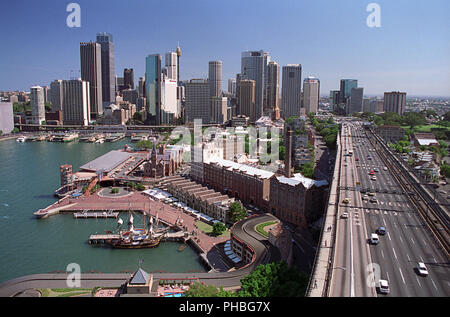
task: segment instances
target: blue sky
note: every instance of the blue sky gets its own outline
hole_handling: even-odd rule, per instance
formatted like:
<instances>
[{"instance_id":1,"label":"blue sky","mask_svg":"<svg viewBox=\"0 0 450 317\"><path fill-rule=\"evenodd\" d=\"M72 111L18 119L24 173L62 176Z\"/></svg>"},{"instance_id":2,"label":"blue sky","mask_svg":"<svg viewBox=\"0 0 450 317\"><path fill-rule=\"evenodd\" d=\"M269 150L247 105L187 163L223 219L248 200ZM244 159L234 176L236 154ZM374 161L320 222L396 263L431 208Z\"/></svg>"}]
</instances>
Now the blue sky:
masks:
<instances>
[{"instance_id":1,"label":"blue sky","mask_svg":"<svg viewBox=\"0 0 450 317\"><path fill-rule=\"evenodd\" d=\"M281 66L292 63L301 63L303 70L302 77L315 76L321 79L321 94L327 95L331 89L338 89L340 78L356 78L366 94L381 94L385 91L397 90L404 91L411 95L450 96L450 1L446 0L281 0L277 1L255 0L126 0L35 0L2 1L2 14L0 20L0 90L28 90L33 85L48 85L53 79L67 79L80 70L79 42L94 40L97 32L108 32L114 35L116 74L122 76L124 68L135 68L135 83L144 73L145 55L175 50L179 41L183 53L180 64L181 79L207 78L208 60L223 60L223 89L227 90L227 79L240 72L240 56L242 51L264 49ZM66 7L72 1L81 5L81 28L66 27ZM368 28L366 6L373 1L381 6L381 28Z\"/></svg>"}]
</instances>

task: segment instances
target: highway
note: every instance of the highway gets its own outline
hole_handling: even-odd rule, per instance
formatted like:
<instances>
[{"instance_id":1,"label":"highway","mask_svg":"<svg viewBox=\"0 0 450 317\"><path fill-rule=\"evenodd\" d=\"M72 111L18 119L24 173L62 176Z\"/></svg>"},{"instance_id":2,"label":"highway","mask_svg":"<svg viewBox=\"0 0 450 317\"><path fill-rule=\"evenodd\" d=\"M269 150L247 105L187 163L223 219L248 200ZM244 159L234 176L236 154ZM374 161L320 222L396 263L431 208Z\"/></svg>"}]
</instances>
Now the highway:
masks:
<instances>
[{"instance_id":1,"label":"highway","mask_svg":"<svg viewBox=\"0 0 450 317\"><path fill-rule=\"evenodd\" d=\"M402 189L393 174L392 166L386 166L374 146L366 136L366 131L357 123L352 123L349 127L352 143L348 142L344 146L347 150L351 149L355 152L352 157L346 157L348 163L356 173L360 184L344 184L349 188L346 192L350 199L349 208L351 212L348 219L342 219L339 228L337 243L337 254L341 254L342 244L345 255L352 247L348 232L355 226L342 226L342 222L349 221L355 222L359 220L361 226L365 227L367 234L364 238L359 236L362 240L368 246L376 280L383 279L388 281L390 289L390 294L377 296L423 297L450 296L450 270L449 259L437 245L430 231L418 213L417 209L408 196ZM337 261L337 265L346 265L353 263L355 273L364 274L358 280L368 279L369 272L355 270L367 264L366 257L359 258L355 249L355 242L353 238L353 257L342 263ZM342 284L347 287L341 290L336 282L345 277L349 278L348 270L339 270L341 274L335 277L331 296L348 296L347 283ZM380 241L378 245L371 245L367 243L367 239L379 226L384 226L387 230L386 235L379 235ZM419 276L416 267L418 262L423 262L427 266L429 274L427 277ZM361 200L365 194L359 191L369 188L376 196L366 196L366 200ZM363 290L357 290L361 285L356 284L355 295L365 296ZM372 180L369 174L373 170L377 180ZM376 198L377 202L370 202L369 198ZM353 142L353 148L349 147Z\"/></svg>"}]
</instances>

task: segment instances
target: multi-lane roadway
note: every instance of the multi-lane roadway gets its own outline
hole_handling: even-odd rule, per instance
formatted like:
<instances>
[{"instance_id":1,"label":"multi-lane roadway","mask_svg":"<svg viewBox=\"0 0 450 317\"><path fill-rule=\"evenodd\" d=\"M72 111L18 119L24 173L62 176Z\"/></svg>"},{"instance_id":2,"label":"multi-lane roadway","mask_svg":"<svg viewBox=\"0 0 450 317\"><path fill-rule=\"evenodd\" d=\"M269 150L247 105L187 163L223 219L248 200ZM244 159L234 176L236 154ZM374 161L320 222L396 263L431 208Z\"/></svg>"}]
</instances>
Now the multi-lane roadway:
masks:
<instances>
[{"instance_id":1,"label":"multi-lane roadway","mask_svg":"<svg viewBox=\"0 0 450 317\"><path fill-rule=\"evenodd\" d=\"M384 296L450 296L450 270L449 259L437 245L431 233L418 213L416 208L406 193L397 182L389 166L385 166L375 147L366 136L367 132L357 123L343 123L342 141L343 155L353 151L353 156L343 156L340 183L340 197L339 216L346 211L348 218L338 218L336 240L330 296L380 296L375 289L380 279L389 281L390 294ZM379 242L376 246L369 243L370 235L382 226L386 228L386 235L379 235ZM429 275L425 277L419 275L416 268L418 262L423 262L427 266ZM365 193L361 193L361 189L371 189ZM377 180L372 180L371 170ZM342 201L348 197L348 204ZM377 202L369 202L373 197ZM376 195L368 196L369 192Z\"/></svg>"}]
</instances>

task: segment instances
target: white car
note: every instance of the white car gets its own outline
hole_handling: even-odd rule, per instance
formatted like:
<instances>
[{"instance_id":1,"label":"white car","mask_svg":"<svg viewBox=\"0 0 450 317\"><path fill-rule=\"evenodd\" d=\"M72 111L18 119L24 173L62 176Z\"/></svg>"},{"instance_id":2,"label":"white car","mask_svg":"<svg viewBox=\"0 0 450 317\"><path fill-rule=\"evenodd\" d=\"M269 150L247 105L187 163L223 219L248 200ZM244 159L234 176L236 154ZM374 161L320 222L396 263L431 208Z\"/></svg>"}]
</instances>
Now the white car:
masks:
<instances>
[{"instance_id":1,"label":"white car","mask_svg":"<svg viewBox=\"0 0 450 317\"><path fill-rule=\"evenodd\" d=\"M422 262L418 262L417 268L419 275L426 276L428 275L428 271L424 263Z\"/></svg>"},{"instance_id":2,"label":"white car","mask_svg":"<svg viewBox=\"0 0 450 317\"><path fill-rule=\"evenodd\" d=\"M379 243L379 239L378 234L374 233L371 234L370 242L371 244L376 245Z\"/></svg>"},{"instance_id":3,"label":"white car","mask_svg":"<svg viewBox=\"0 0 450 317\"><path fill-rule=\"evenodd\" d=\"M386 171L388 170L387 167L384 167L383 170Z\"/></svg>"},{"instance_id":4,"label":"white car","mask_svg":"<svg viewBox=\"0 0 450 317\"><path fill-rule=\"evenodd\" d=\"M347 212L343 212L341 215L342 220L343 219L347 219L348 217L348 213Z\"/></svg>"},{"instance_id":5,"label":"white car","mask_svg":"<svg viewBox=\"0 0 450 317\"><path fill-rule=\"evenodd\" d=\"M380 278L378 288L380 293L385 294L389 294L390 291L388 281L386 280L381 280Z\"/></svg>"}]
</instances>

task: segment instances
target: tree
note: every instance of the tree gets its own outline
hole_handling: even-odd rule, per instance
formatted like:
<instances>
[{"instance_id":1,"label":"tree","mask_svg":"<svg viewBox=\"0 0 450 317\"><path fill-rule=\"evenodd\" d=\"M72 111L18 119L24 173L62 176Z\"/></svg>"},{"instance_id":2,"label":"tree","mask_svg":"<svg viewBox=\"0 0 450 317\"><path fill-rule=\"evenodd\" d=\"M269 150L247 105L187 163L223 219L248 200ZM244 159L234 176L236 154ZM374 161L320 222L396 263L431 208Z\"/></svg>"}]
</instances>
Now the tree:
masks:
<instances>
[{"instance_id":1,"label":"tree","mask_svg":"<svg viewBox=\"0 0 450 317\"><path fill-rule=\"evenodd\" d=\"M227 229L225 225L221 222L217 222L213 225L213 229L212 233L214 236L218 236L225 232Z\"/></svg>"},{"instance_id":2,"label":"tree","mask_svg":"<svg viewBox=\"0 0 450 317\"><path fill-rule=\"evenodd\" d=\"M308 282L308 276L304 273L299 271L293 267L291 267L285 262L280 262L276 263L264 264L258 266L253 272L241 280L241 289L238 294L238 296L247 297L300 297L304 296Z\"/></svg>"},{"instance_id":3,"label":"tree","mask_svg":"<svg viewBox=\"0 0 450 317\"><path fill-rule=\"evenodd\" d=\"M147 140L140 140L142 141L137 142L136 147L142 149L152 149L153 145L153 143L151 141Z\"/></svg>"},{"instance_id":4,"label":"tree","mask_svg":"<svg viewBox=\"0 0 450 317\"><path fill-rule=\"evenodd\" d=\"M3 134L3 131L1 129L0 131L0 136L4 135Z\"/></svg>"},{"instance_id":5,"label":"tree","mask_svg":"<svg viewBox=\"0 0 450 317\"><path fill-rule=\"evenodd\" d=\"M447 162L443 161L445 162L440 166L440 171L441 175L442 175L447 178L449 178L450 176L450 166Z\"/></svg>"},{"instance_id":6,"label":"tree","mask_svg":"<svg viewBox=\"0 0 450 317\"><path fill-rule=\"evenodd\" d=\"M422 114L415 112L408 112L403 116L404 118L404 122L412 128L425 124L426 120L424 116Z\"/></svg>"},{"instance_id":7,"label":"tree","mask_svg":"<svg viewBox=\"0 0 450 317\"><path fill-rule=\"evenodd\" d=\"M314 164L311 162L310 162L303 165L302 166L300 170L301 170L301 174L306 177L312 179L314 175Z\"/></svg>"},{"instance_id":8,"label":"tree","mask_svg":"<svg viewBox=\"0 0 450 317\"><path fill-rule=\"evenodd\" d=\"M227 291L223 290L222 285L219 290L215 286L211 285L207 285L203 283L197 282L193 284L192 284L189 289L184 293L186 297L235 297L236 295L231 291Z\"/></svg>"},{"instance_id":9,"label":"tree","mask_svg":"<svg viewBox=\"0 0 450 317\"><path fill-rule=\"evenodd\" d=\"M233 222L233 223L246 218L247 216L247 211L242 205L240 202L234 202L230 205L231 219Z\"/></svg>"},{"instance_id":10,"label":"tree","mask_svg":"<svg viewBox=\"0 0 450 317\"><path fill-rule=\"evenodd\" d=\"M286 150L285 146L280 144L279 149L279 159L283 161L284 159L285 161L286 152Z\"/></svg>"},{"instance_id":11,"label":"tree","mask_svg":"<svg viewBox=\"0 0 450 317\"><path fill-rule=\"evenodd\" d=\"M16 126L12 131L12 133L19 133L20 132L18 128Z\"/></svg>"},{"instance_id":12,"label":"tree","mask_svg":"<svg viewBox=\"0 0 450 317\"><path fill-rule=\"evenodd\" d=\"M446 121L450 121L450 111L449 111L445 113L443 117L443 120Z\"/></svg>"}]
</instances>

